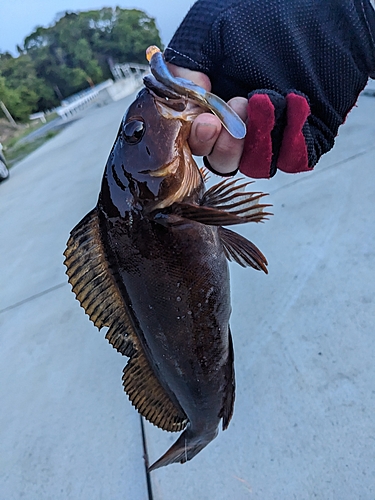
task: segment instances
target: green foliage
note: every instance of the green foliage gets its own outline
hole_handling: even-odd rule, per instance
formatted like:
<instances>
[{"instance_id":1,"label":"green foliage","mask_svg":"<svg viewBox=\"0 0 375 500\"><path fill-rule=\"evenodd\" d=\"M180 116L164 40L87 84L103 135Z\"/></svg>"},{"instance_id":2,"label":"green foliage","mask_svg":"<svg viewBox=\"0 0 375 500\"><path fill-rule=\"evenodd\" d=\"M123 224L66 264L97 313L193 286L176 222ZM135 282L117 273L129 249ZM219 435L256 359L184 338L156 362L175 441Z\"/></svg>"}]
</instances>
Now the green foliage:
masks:
<instances>
[{"instance_id":1,"label":"green foliage","mask_svg":"<svg viewBox=\"0 0 375 500\"><path fill-rule=\"evenodd\" d=\"M161 46L160 36L154 20L138 9L127 10L117 7L83 12L67 12L50 27L38 27L25 39L22 47L18 47L19 56L14 58L10 53L0 54L0 97L14 117L19 120L25 120L30 113L47 109L56 106L61 99L110 77L110 65L117 62L136 62L145 63L145 49L152 44Z\"/></svg>"},{"instance_id":2,"label":"green foliage","mask_svg":"<svg viewBox=\"0 0 375 500\"><path fill-rule=\"evenodd\" d=\"M37 77L35 67L29 55L23 54L16 58L7 53L5 54L0 54L0 75L5 81L7 86L11 91L12 97L6 96L0 98L4 102L13 116L17 119L21 121L27 120L30 113L43 109L53 107L57 101L53 91L42 78ZM0 90L0 97L2 93Z\"/></svg>"}]
</instances>

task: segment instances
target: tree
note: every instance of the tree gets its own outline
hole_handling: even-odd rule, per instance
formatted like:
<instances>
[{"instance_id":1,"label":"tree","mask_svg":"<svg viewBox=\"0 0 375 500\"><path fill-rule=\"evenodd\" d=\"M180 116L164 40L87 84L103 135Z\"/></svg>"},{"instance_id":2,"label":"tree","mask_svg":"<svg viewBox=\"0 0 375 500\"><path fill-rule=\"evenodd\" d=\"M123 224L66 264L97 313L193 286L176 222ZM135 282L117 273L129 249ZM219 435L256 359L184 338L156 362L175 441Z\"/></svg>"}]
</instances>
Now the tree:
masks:
<instances>
[{"instance_id":1,"label":"tree","mask_svg":"<svg viewBox=\"0 0 375 500\"><path fill-rule=\"evenodd\" d=\"M55 23L50 27L38 27L26 37L22 46L18 48L19 56L15 58L9 53L0 54L0 75L2 79L2 92L9 103L9 107L18 119L23 119L32 112L46 109L57 105L59 100L110 77L110 65L114 62L136 62L145 63L145 49L152 44L162 46L155 20L142 11L137 9L127 10L118 7L84 12L68 11L56 18Z\"/></svg>"},{"instance_id":2,"label":"tree","mask_svg":"<svg viewBox=\"0 0 375 500\"><path fill-rule=\"evenodd\" d=\"M0 54L0 73L6 80L6 85L20 94L24 103L30 107L29 114L42 108L44 109L53 107L57 104L56 97L52 89L46 83L43 79L37 77L36 70L32 60L28 54L21 54L16 59L10 53Z\"/></svg>"}]
</instances>

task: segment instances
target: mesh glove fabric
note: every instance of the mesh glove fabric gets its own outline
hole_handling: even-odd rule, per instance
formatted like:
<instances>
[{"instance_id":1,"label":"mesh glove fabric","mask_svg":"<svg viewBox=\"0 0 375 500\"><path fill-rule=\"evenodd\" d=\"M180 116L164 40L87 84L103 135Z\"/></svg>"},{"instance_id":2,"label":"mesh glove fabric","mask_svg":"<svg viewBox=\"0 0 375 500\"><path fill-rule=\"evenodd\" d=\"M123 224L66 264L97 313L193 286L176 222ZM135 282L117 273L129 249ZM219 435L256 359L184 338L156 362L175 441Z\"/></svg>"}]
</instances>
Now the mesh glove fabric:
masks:
<instances>
[{"instance_id":1,"label":"mesh glove fabric","mask_svg":"<svg viewBox=\"0 0 375 500\"><path fill-rule=\"evenodd\" d=\"M270 177L279 169L289 172L305 171L313 168L321 156L333 147L338 130L370 77L375 77L375 12L368 0L232 0L198 0L187 14L165 51L166 60L174 64L205 73L211 80L213 92L226 100L236 96L248 97L248 131L240 168L246 175Z\"/></svg>"}]
</instances>

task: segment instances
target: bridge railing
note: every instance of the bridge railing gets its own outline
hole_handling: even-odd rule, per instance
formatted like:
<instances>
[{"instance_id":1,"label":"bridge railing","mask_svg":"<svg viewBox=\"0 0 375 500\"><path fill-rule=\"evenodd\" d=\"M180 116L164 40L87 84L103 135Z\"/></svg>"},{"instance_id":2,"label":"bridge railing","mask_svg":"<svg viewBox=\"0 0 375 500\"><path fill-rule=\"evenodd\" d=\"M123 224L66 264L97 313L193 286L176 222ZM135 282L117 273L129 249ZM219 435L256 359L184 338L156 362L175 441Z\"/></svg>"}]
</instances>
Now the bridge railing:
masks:
<instances>
[{"instance_id":1,"label":"bridge railing","mask_svg":"<svg viewBox=\"0 0 375 500\"><path fill-rule=\"evenodd\" d=\"M56 109L57 114L64 120L72 119L75 115L83 111L96 102L103 101L102 104L111 100L117 100L129 94L142 84L142 79L145 74L149 72L149 66L135 63L125 63L121 64L117 64L112 67L111 71L115 80L108 80L96 86L73 95L61 102L61 106Z\"/></svg>"}]
</instances>

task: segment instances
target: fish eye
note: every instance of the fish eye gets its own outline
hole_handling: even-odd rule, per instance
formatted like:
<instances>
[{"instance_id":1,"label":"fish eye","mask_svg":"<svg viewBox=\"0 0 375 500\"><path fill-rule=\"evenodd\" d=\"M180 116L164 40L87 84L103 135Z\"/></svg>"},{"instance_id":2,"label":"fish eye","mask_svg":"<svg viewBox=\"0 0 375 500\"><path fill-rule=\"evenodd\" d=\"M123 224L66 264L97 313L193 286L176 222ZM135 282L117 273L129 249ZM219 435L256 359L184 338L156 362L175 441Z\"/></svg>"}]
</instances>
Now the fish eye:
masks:
<instances>
[{"instance_id":1,"label":"fish eye","mask_svg":"<svg viewBox=\"0 0 375 500\"><path fill-rule=\"evenodd\" d=\"M137 144L142 138L144 134L146 128L144 122L139 120L133 120L127 123L126 123L123 129L123 135L126 142L130 144Z\"/></svg>"}]
</instances>

